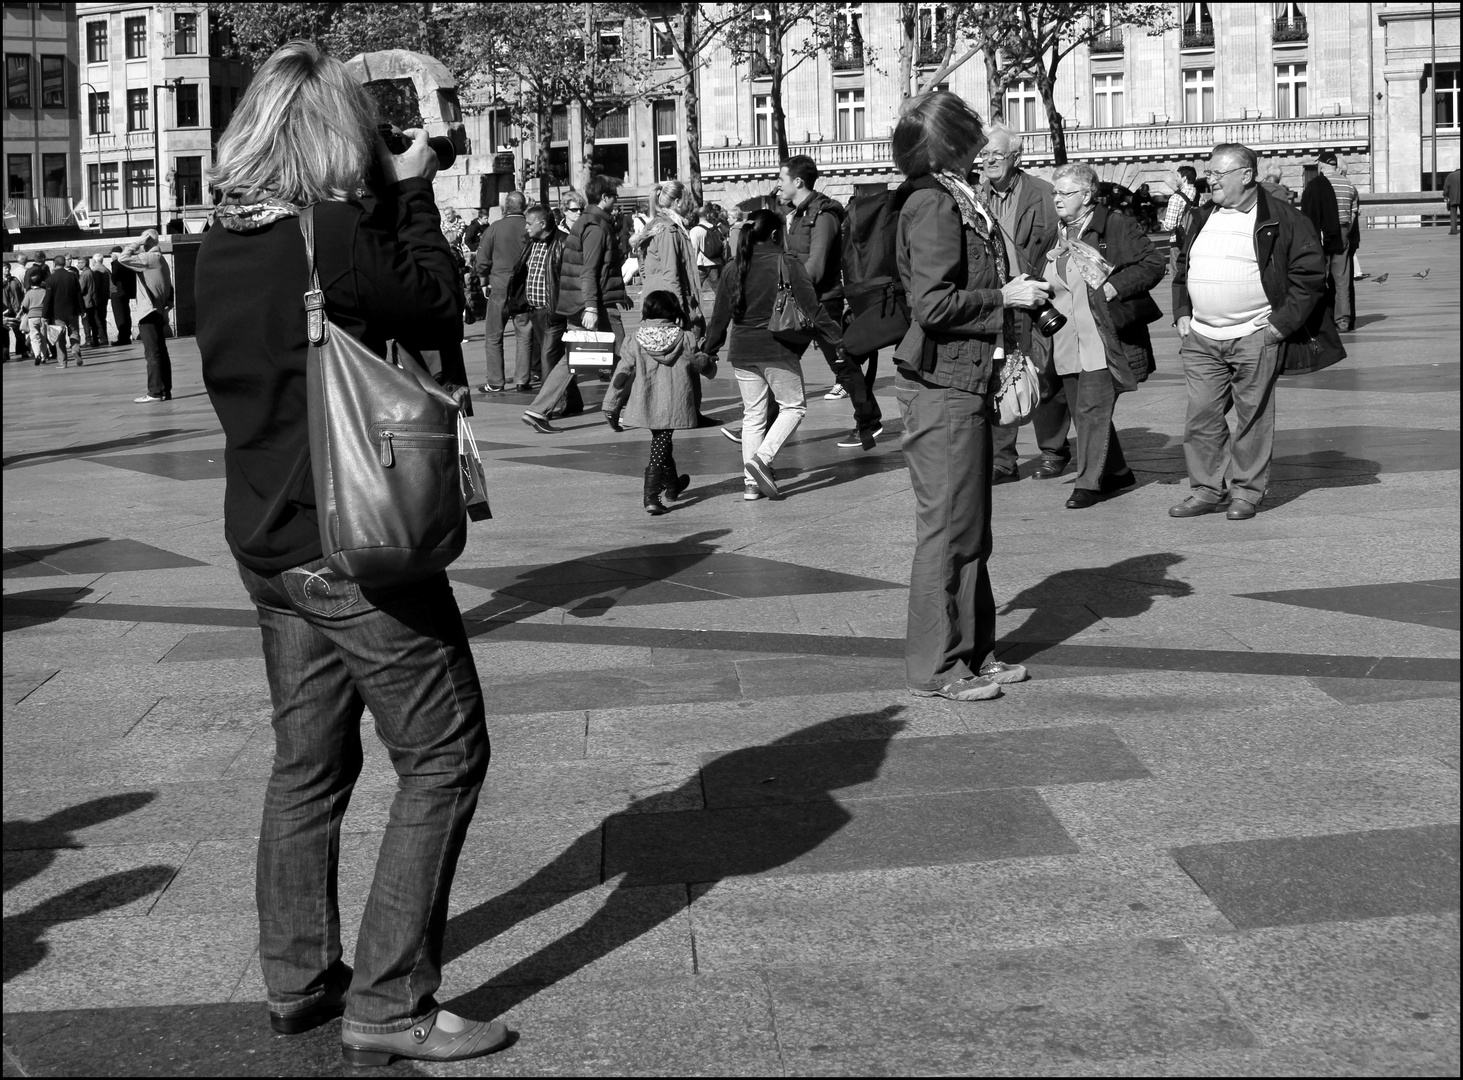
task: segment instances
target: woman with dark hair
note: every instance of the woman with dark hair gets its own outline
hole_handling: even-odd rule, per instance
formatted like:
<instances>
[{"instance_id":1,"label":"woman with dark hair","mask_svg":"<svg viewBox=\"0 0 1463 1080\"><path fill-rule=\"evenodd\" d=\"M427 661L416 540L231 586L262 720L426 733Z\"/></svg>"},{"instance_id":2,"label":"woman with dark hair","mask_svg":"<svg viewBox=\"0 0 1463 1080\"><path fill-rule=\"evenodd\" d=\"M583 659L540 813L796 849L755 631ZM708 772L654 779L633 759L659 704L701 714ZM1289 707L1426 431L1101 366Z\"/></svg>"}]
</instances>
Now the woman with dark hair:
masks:
<instances>
[{"instance_id":1,"label":"woman with dark hair","mask_svg":"<svg viewBox=\"0 0 1463 1080\"><path fill-rule=\"evenodd\" d=\"M693 373L715 374L715 364L696 350L697 335L685 329L684 313L676 296L667 290L653 290L643 298L640 327L624 345L614 378L617 391L629 387L624 413L626 423L652 432L650 456L644 475L643 505L647 512L655 516L667 512L660 498L677 499L689 484L691 477L677 473L672 450L673 432L678 429L693 429L698 426Z\"/></svg>"},{"instance_id":2,"label":"woman with dark hair","mask_svg":"<svg viewBox=\"0 0 1463 1080\"><path fill-rule=\"evenodd\" d=\"M1005 236L967 177L986 138L980 118L958 95L938 91L908 100L891 140L896 166L909 178L898 193L897 268L911 308L911 327L893 354L897 368L896 393L904 420L902 446L916 502L916 544L911 574L906 647L906 682L915 695L974 701L1000 695L1000 685L1025 679L1025 668L994 660L995 607L987 564L991 553L992 391L1007 360L1018 360L1014 308L1038 308L1050 295L1047 283L1012 272Z\"/></svg>"},{"instance_id":3,"label":"woman with dark hair","mask_svg":"<svg viewBox=\"0 0 1463 1080\"><path fill-rule=\"evenodd\" d=\"M260 826L256 875L260 960L273 1030L298 1034L342 1015L342 1053L352 1065L384 1065L395 1057L445 1061L477 1056L507 1045L502 1022L473 1022L437 1004L452 879L490 758L483 696L461 616L445 572L402 588L368 589L333 572L323 559L308 434L306 293L312 288L300 213L310 207L318 285L333 326L384 357L388 339L421 350L449 350L462 340L461 293L432 192L436 158L420 128L405 132L412 145L394 156L376 134L375 104L342 63L303 41L282 46L261 67L220 141L209 183L221 193L217 224L202 241L196 268L197 336L205 384L225 435L224 533L257 614L272 701L275 750ZM355 971L342 957L338 873L343 819L362 768L361 721L366 705L399 778L354 949ZM355 197L370 176L378 204L372 214Z\"/></svg>"},{"instance_id":4,"label":"woman with dark hair","mask_svg":"<svg viewBox=\"0 0 1463 1080\"><path fill-rule=\"evenodd\" d=\"M735 372L745 409L741 443L744 466L744 499L780 498L772 463L779 449L800 423L807 409L799 359L814 331L820 336L826 336L836 345L842 340L839 326L826 314L799 259L786 256L783 247L784 219L772 210L764 209L754 212L740 230L735 263L722 275L703 350L712 359L731 335L727 357ZM793 301L813 321L813 328L797 340L774 335L768 328L778 294L780 275L791 284ZM780 412L769 428L767 421L769 399L776 401Z\"/></svg>"}]
</instances>

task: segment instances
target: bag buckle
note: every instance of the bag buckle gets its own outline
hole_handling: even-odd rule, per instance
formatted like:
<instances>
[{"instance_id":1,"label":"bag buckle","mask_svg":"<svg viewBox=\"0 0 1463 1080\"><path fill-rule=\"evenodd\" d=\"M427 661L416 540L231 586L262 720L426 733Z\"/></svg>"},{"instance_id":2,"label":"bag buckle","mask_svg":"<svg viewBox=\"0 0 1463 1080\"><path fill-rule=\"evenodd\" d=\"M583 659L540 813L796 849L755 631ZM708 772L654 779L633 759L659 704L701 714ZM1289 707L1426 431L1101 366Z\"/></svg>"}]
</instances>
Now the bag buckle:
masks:
<instances>
[{"instance_id":1,"label":"bag buckle","mask_svg":"<svg viewBox=\"0 0 1463 1080\"><path fill-rule=\"evenodd\" d=\"M321 345L325 339L325 303L323 291L318 289L311 289L304 294L304 300L307 317L307 333L309 341L312 345Z\"/></svg>"}]
</instances>

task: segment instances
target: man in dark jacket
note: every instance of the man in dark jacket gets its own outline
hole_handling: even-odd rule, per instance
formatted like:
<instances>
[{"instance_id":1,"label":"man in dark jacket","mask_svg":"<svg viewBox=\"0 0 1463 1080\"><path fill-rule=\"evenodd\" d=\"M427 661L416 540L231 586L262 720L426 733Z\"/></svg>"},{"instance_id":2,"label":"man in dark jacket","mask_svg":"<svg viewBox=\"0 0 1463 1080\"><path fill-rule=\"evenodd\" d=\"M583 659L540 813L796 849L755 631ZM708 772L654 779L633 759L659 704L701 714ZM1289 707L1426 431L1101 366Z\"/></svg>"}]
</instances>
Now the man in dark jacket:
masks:
<instances>
[{"instance_id":1,"label":"man in dark jacket","mask_svg":"<svg viewBox=\"0 0 1463 1080\"><path fill-rule=\"evenodd\" d=\"M1002 123L993 123L987 132L989 139L978 161L981 174L980 193L1005 235L1011 272L1040 277L1050 249L1057 239L1058 227L1052 185L1020 168L1023 145L1020 134ZM1070 414L1063 392L1054 392L1034 410L1032 426L1042 457L1031 478L1046 480L1060 476L1072 459L1068 435ZM1030 355L1051 389L1062 385L1052 365L1052 348L1049 339L1035 331L1031 311L1017 310L1016 322L1021 348ZM992 425L994 484L1019 481L1017 440L1020 427Z\"/></svg>"},{"instance_id":2,"label":"man in dark jacket","mask_svg":"<svg viewBox=\"0 0 1463 1080\"><path fill-rule=\"evenodd\" d=\"M1450 214L1450 228L1449 235L1459 235L1460 204L1463 204L1463 170L1455 169L1445 179L1443 185L1444 198Z\"/></svg>"},{"instance_id":3,"label":"man in dark jacket","mask_svg":"<svg viewBox=\"0 0 1463 1080\"><path fill-rule=\"evenodd\" d=\"M821 305L834 324L843 327L845 306L841 275L841 232L844 213L842 206L813 187L820 175L815 162L806 155L795 155L784 161L780 169L777 192L780 199L792 207L787 216L785 247L788 253L798 258L809 275ZM814 338L838 384L846 392L854 411L855 429L837 443L838 447L871 449L877 436L882 433L882 414L873 393L872 378L877 356L852 358L843 353L836 342L821 334ZM862 364L871 361L867 376Z\"/></svg>"},{"instance_id":4,"label":"man in dark jacket","mask_svg":"<svg viewBox=\"0 0 1463 1080\"><path fill-rule=\"evenodd\" d=\"M110 276L110 302L113 316L117 329L117 339L112 343L118 347L131 344L133 324L130 305L136 294L136 274L117 260L122 251L121 246L113 246L109 268Z\"/></svg>"},{"instance_id":5,"label":"man in dark jacket","mask_svg":"<svg viewBox=\"0 0 1463 1080\"><path fill-rule=\"evenodd\" d=\"M78 367L83 366L80 323L84 311L81 285L76 269L77 259L64 259L45 283L46 295L44 317L55 335L59 330L59 342L63 355L63 367L74 359Z\"/></svg>"},{"instance_id":6,"label":"man in dark jacket","mask_svg":"<svg viewBox=\"0 0 1463 1080\"><path fill-rule=\"evenodd\" d=\"M509 192L503 199L504 216L484 231L473 265L487 293L484 342L487 365L487 383L480 388L485 394L504 391L506 383L503 344L509 279L526 243L524 211L527 200L521 192ZM532 323L527 314L511 315L515 328L515 357L513 389L526 392L530 386L534 348Z\"/></svg>"},{"instance_id":7,"label":"man in dark jacket","mask_svg":"<svg viewBox=\"0 0 1463 1080\"><path fill-rule=\"evenodd\" d=\"M566 327L565 319L555 313L566 234L556 228L552 214L544 206L533 206L526 211L527 243L514 271L508 288L510 311L526 310L533 322L535 335L542 344L542 389L523 416L524 423L543 433L557 432L547 421L556 416L583 411L583 403L572 371L564 360L563 337Z\"/></svg>"},{"instance_id":8,"label":"man in dark jacket","mask_svg":"<svg viewBox=\"0 0 1463 1080\"><path fill-rule=\"evenodd\" d=\"M1228 497L1230 520L1252 519L1267 487L1274 437L1274 388L1277 376L1292 361L1311 369L1345 356L1325 303L1326 263L1316 231L1299 212L1268 197L1257 184L1258 161L1253 151L1239 144L1221 144L1213 150L1206 175L1211 185L1212 202L1196 211L1193 226L1179 254L1173 285L1173 302L1189 396L1184 446L1193 495L1168 511L1172 517L1189 518L1216 511ZM1239 429L1232 439L1225 416L1232 407Z\"/></svg>"},{"instance_id":9,"label":"man in dark jacket","mask_svg":"<svg viewBox=\"0 0 1463 1080\"><path fill-rule=\"evenodd\" d=\"M106 261L99 255L94 255L89 263L93 282L94 300L88 307L87 313L91 321L91 335L100 347L105 347L109 343L106 314L110 296L110 275L106 268Z\"/></svg>"},{"instance_id":10,"label":"man in dark jacket","mask_svg":"<svg viewBox=\"0 0 1463 1080\"><path fill-rule=\"evenodd\" d=\"M1300 206L1301 212L1311 223L1320 238L1322 250L1327 260L1328 285L1324 301L1335 315L1338 331L1349 331L1351 327L1349 296L1351 279L1351 262L1349 246L1352 207L1346 199L1340 199L1330 177L1337 175L1337 159L1334 153L1326 152L1318 159L1316 175L1305 185ZM1347 202L1347 211L1344 218L1341 209L1342 202ZM1347 182L1346 187L1354 197L1355 188Z\"/></svg>"},{"instance_id":11,"label":"man in dark jacket","mask_svg":"<svg viewBox=\"0 0 1463 1080\"><path fill-rule=\"evenodd\" d=\"M13 274L9 263L4 263L3 301L4 305L4 324L7 335L6 360L23 360L26 355L25 335L21 328L23 314L25 288L22 282ZM13 337L14 343L13 349L8 340Z\"/></svg>"},{"instance_id":12,"label":"man in dark jacket","mask_svg":"<svg viewBox=\"0 0 1463 1080\"><path fill-rule=\"evenodd\" d=\"M564 247L555 312L572 324L577 323L586 330L610 331L614 337L614 349L617 357L624 337L623 321L619 311L632 306L622 278L621 266L624 258L618 243L613 213L621 180L616 177L595 174L586 185L585 194L588 205L571 229ZM620 389L611 384L605 395L602 411L610 425L618 430Z\"/></svg>"}]
</instances>

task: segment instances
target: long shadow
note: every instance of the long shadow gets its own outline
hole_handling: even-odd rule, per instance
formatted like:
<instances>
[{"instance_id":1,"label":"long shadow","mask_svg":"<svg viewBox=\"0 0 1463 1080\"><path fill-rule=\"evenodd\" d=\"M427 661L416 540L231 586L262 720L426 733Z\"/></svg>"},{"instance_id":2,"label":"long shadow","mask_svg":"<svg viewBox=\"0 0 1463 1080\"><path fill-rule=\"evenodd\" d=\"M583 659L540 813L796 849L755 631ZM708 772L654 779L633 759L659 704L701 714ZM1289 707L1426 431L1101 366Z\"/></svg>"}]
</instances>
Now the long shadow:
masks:
<instances>
[{"instance_id":1,"label":"long shadow","mask_svg":"<svg viewBox=\"0 0 1463 1080\"><path fill-rule=\"evenodd\" d=\"M82 445L17 454L0 459L0 466L5 468L39 459L61 460L125 448L148 445L155 443L186 438L205 433L209 429L164 429L158 431Z\"/></svg>"},{"instance_id":2,"label":"long shadow","mask_svg":"<svg viewBox=\"0 0 1463 1080\"><path fill-rule=\"evenodd\" d=\"M463 613L464 620L489 618L495 622L518 622L535 612L526 610L502 610L502 597L566 609L572 617L595 618L614 607L625 595L659 584L672 576L683 573L720 550L714 542L730 534L730 528L699 531L678 541L614 549L525 570L515 581L494 588L497 599ZM455 574L460 579L472 584L472 571Z\"/></svg>"},{"instance_id":3,"label":"long shadow","mask_svg":"<svg viewBox=\"0 0 1463 1080\"><path fill-rule=\"evenodd\" d=\"M1147 612L1158 597L1184 597L1194 592L1188 583L1167 577L1169 569L1185 560L1177 552L1137 556L1100 568L1059 571L1012 598L999 613L1005 615L1024 610L1031 612L1022 626L1002 639L1001 659L1011 661L1026 659L1053 645L1079 635L1105 619L1133 618Z\"/></svg>"},{"instance_id":4,"label":"long shadow","mask_svg":"<svg viewBox=\"0 0 1463 1080\"><path fill-rule=\"evenodd\" d=\"M616 890L587 921L446 1006L476 1016L496 1015L623 947L684 911L686 901L680 893L635 891L652 885L685 884L699 898L725 878L761 874L784 866L814 851L853 819L832 792L875 780L886 757L889 743L906 724L897 718L904 706L892 706L870 713L845 716L814 725L766 744L731 752L706 763L676 791L639 800L607 818L571 843L559 857L516 887L452 918L447 927L445 961L450 961L577 894L620 876ZM863 736L857 741L839 741L839 752L794 777L776 777L794 790L784 801L735 791L768 771L768 751L845 737L851 724ZM581 878L584 864L600 865L599 880L566 892L566 882ZM714 804L709 810L666 812L689 801Z\"/></svg>"},{"instance_id":5,"label":"long shadow","mask_svg":"<svg viewBox=\"0 0 1463 1080\"><path fill-rule=\"evenodd\" d=\"M69 610L84 597L93 593L91 588L64 588L33 590L5 596L0 609L3 613L3 633L49 624L62 618Z\"/></svg>"},{"instance_id":6,"label":"long shadow","mask_svg":"<svg viewBox=\"0 0 1463 1080\"><path fill-rule=\"evenodd\" d=\"M32 968L49 954L49 946L42 940L47 930L60 923L88 918L130 903L146 896L171 880L178 868L157 864L117 872L72 887L23 912L4 917L3 979L4 983ZM56 861L58 850L83 848L74 836L78 831L132 812L154 801L157 793L137 792L104 797L73 806L37 820L13 819L3 823L4 862L3 887L6 893L49 869Z\"/></svg>"}]
</instances>

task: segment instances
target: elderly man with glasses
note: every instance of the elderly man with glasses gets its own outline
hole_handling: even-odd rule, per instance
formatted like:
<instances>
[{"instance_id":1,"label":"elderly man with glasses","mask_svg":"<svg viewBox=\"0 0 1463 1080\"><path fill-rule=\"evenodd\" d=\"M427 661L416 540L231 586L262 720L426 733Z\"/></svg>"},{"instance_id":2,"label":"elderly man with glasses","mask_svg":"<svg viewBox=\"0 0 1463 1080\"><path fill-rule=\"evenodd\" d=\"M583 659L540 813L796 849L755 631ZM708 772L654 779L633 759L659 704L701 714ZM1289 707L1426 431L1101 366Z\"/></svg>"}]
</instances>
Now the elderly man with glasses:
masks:
<instances>
[{"instance_id":1,"label":"elderly man with glasses","mask_svg":"<svg viewBox=\"0 0 1463 1080\"><path fill-rule=\"evenodd\" d=\"M1189 396L1184 445L1192 495L1168 511L1173 518L1190 518L1214 512L1227 502L1229 520L1251 519L1266 491L1273 448L1275 381L1289 359L1318 367L1321 354L1345 355L1325 304L1326 263L1315 228L1296 210L1267 195L1259 185L1256 153L1239 143L1215 146L1205 176L1211 187L1211 203L1198 209L1178 256L1173 285L1173 304ZM1232 407L1237 428L1232 438L1226 415Z\"/></svg>"},{"instance_id":2,"label":"elderly man with glasses","mask_svg":"<svg viewBox=\"0 0 1463 1080\"><path fill-rule=\"evenodd\" d=\"M976 162L981 175L980 194L1001 226L1012 271L1038 277L1059 232L1051 184L1020 169L1022 145L1020 134L998 122L988 129L988 141ZM1037 480L1059 477L1070 462L1071 452L1067 434L1071 417L1060 390L1034 410L1033 424L1042 460L1031 476ZM1031 312L1022 309L1015 314L1021 348L1031 356L1052 388L1061 384L1052 367L1051 342L1033 329ZM1018 481L1017 427L994 427L993 432L994 484Z\"/></svg>"}]
</instances>

